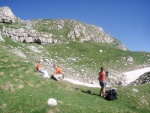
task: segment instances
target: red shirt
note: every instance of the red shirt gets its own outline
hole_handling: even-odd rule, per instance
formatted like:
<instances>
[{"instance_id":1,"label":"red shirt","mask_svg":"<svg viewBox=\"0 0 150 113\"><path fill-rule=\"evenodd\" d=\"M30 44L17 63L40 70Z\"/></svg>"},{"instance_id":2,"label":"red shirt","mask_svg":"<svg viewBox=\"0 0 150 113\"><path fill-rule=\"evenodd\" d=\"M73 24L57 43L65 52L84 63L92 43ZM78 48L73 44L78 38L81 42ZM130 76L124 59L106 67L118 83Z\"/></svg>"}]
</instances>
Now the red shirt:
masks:
<instances>
[{"instance_id":1,"label":"red shirt","mask_svg":"<svg viewBox=\"0 0 150 113\"><path fill-rule=\"evenodd\" d=\"M42 65L38 64L37 63L36 70L41 70L41 66Z\"/></svg>"},{"instance_id":2,"label":"red shirt","mask_svg":"<svg viewBox=\"0 0 150 113\"><path fill-rule=\"evenodd\" d=\"M62 69L59 67L57 67L56 70L56 76L58 74L62 74Z\"/></svg>"},{"instance_id":3,"label":"red shirt","mask_svg":"<svg viewBox=\"0 0 150 113\"><path fill-rule=\"evenodd\" d=\"M99 73L99 79L98 77L99 81L105 81L106 75L104 71L100 72Z\"/></svg>"}]
</instances>

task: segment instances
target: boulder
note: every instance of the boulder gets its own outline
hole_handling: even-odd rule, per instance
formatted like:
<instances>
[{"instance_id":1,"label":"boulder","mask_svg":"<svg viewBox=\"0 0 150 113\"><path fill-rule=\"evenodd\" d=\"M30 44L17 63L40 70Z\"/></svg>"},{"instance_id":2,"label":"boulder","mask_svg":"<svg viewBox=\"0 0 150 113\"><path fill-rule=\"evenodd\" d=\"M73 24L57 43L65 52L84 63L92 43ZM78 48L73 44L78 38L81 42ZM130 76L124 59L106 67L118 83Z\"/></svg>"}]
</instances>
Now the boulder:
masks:
<instances>
[{"instance_id":1,"label":"boulder","mask_svg":"<svg viewBox=\"0 0 150 113\"><path fill-rule=\"evenodd\" d=\"M9 7L5 6L4 7L0 7L0 22L5 23L14 23L16 19L15 15L14 15Z\"/></svg>"},{"instance_id":2,"label":"boulder","mask_svg":"<svg viewBox=\"0 0 150 113\"><path fill-rule=\"evenodd\" d=\"M56 99L52 98L50 98L49 100L48 98L48 103L47 101L48 105L52 106L56 106L57 104L57 103Z\"/></svg>"}]
</instances>

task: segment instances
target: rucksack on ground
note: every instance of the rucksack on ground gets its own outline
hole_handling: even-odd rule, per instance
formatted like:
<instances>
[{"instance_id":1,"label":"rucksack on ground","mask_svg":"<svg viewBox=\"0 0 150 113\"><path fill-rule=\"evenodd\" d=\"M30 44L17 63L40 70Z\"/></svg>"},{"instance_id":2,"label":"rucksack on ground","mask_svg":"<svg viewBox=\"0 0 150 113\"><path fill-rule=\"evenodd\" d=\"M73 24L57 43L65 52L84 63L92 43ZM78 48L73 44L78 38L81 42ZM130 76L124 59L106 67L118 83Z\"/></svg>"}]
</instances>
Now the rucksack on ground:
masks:
<instances>
[{"instance_id":1,"label":"rucksack on ground","mask_svg":"<svg viewBox=\"0 0 150 113\"><path fill-rule=\"evenodd\" d=\"M117 99L118 95L115 89L110 89L106 91L105 99L108 100L113 100Z\"/></svg>"}]
</instances>

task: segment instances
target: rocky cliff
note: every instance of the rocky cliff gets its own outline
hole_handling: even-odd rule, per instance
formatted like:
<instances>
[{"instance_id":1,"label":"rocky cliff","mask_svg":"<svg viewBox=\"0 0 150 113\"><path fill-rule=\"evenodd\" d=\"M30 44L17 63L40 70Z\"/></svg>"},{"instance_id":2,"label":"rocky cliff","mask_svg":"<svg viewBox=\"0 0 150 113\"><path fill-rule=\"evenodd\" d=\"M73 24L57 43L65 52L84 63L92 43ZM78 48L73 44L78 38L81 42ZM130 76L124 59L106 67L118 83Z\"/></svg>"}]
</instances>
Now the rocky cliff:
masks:
<instances>
[{"instance_id":1,"label":"rocky cliff","mask_svg":"<svg viewBox=\"0 0 150 113\"><path fill-rule=\"evenodd\" d=\"M11 23L15 22L16 18L15 15L14 15L9 7L3 6L5 7L0 7L0 22L7 23Z\"/></svg>"},{"instance_id":2,"label":"rocky cliff","mask_svg":"<svg viewBox=\"0 0 150 113\"><path fill-rule=\"evenodd\" d=\"M45 44L56 43L67 43L71 41L85 42L86 41L94 41L102 43L107 43L113 45L122 50L127 50L127 49L120 41L116 39L104 32L105 31L101 28L93 25L89 25L75 20L69 19L48 19L32 20L26 21L20 20L16 18L8 7L1 7L0 10L0 22L2 22L0 25L2 26L1 28L2 36L4 36L12 38L14 40L22 42L33 43ZM12 24L6 26L5 23L6 22L12 22Z\"/></svg>"}]
</instances>

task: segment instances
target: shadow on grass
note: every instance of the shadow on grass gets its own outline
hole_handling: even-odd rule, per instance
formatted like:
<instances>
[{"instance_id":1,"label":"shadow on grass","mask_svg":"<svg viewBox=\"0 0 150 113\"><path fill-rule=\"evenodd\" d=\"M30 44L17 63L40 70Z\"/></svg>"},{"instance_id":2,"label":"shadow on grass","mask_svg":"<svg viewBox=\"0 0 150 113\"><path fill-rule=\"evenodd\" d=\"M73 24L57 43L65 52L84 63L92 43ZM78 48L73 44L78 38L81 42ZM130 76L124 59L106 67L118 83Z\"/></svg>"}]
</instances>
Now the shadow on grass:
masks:
<instances>
[{"instance_id":1,"label":"shadow on grass","mask_svg":"<svg viewBox=\"0 0 150 113\"><path fill-rule=\"evenodd\" d=\"M84 93L92 95L98 96L100 95L92 92L93 91L87 90L88 91L81 90L82 93Z\"/></svg>"}]
</instances>

